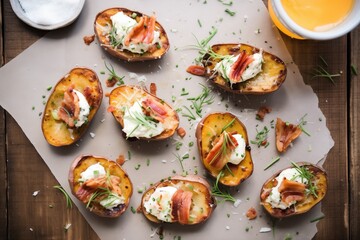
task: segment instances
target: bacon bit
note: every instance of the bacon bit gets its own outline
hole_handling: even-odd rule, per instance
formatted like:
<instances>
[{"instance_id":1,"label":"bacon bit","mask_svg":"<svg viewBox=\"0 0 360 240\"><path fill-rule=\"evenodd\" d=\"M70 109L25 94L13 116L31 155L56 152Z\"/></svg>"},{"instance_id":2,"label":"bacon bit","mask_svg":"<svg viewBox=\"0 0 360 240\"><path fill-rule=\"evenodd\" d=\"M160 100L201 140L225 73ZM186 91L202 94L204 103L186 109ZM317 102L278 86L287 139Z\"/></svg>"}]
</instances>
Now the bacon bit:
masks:
<instances>
[{"instance_id":1,"label":"bacon bit","mask_svg":"<svg viewBox=\"0 0 360 240\"><path fill-rule=\"evenodd\" d=\"M156 20L155 16L151 16L150 18L147 16L142 16L136 26L131 30L125 38L124 41L125 46L129 46L130 42L139 43L144 43L151 44L154 38L154 33Z\"/></svg>"},{"instance_id":2,"label":"bacon bit","mask_svg":"<svg viewBox=\"0 0 360 240\"><path fill-rule=\"evenodd\" d=\"M121 179L117 176L111 175L110 177L104 176L87 180L83 185L84 187L92 189L105 188L107 188L113 192L119 194L117 195L121 195L122 192L119 186ZM110 182L109 180L110 178Z\"/></svg>"},{"instance_id":3,"label":"bacon bit","mask_svg":"<svg viewBox=\"0 0 360 240\"><path fill-rule=\"evenodd\" d=\"M273 110L270 108L265 106L261 106L258 110L257 114L256 115L256 119L261 120L263 120L266 114L270 113Z\"/></svg>"},{"instance_id":4,"label":"bacon bit","mask_svg":"<svg viewBox=\"0 0 360 240\"><path fill-rule=\"evenodd\" d=\"M114 78L108 78L106 81L106 85L107 87L111 87L115 86L115 85L117 82L118 81Z\"/></svg>"},{"instance_id":5,"label":"bacon bit","mask_svg":"<svg viewBox=\"0 0 360 240\"><path fill-rule=\"evenodd\" d=\"M206 68L202 66L196 65L193 65L189 66L186 70L188 73L199 76L204 76L206 73Z\"/></svg>"},{"instance_id":6,"label":"bacon bit","mask_svg":"<svg viewBox=\"0 0 360 240\"><path fill-rule=\"evenodd\" d=\"M164 120L167 116L167 112L164 108L164 105L155 100L151 98L146 98L142 103L143 110L145 115L150 116L159 121L159 122L163 122Z\"/></svg>"},{"instance_id":7,"label":"bacon bit","mask_svg":"<svg viewBox=\"0 0 360 240\"><path fill-rule=\"evenodd\" d=\"M238 144L237 140L233 137L233 133L226 133L228 134L231 141L229 141L227 146L226 147L226 152L224 155L222 148L222 146L225 140L225 132L223 132L218 139L219 140L214 140L215 144L208 154L205 159L205 163L206 162L213 167L218 170L220 170L225 166L229 159L233 150L238 146Z\"/></svg>"},{"instance_id":8,"label":"bacon bit","mask_svg":"<svg viewBox=\"0 0 360 240\"><path fill-rule=\"evenodd\" d=\"M105 95L105 97L109 97L110 96L110 92L106 92Z\"/></svg>"},{"instance_id":9,"label":"bacon bit","mask_svg":"<svg viewBox=\"0 0 360 240\"><path fill-rule=\"evenodd\" d=\"M81 201L84 203L87 203L89 201L90 197L96 190L97 189L89 189L84 187L84 185L81 185L77 192L76 191L76 195L79 199Z\"/></svg>"},{"instance_id":10,"label":"bacon bit","mask_svg":"<svg viewBox=\"0 0 360 240\"><path fill-rule=\"evenodd\" d=\"M95 39L95 35L90 35L92 36L84 36L83 38L84 42L86 45L90 45L94 40Z\"/></svg>"},{"instance_id":11,"label":"bacon bit","mask_svg":"<svg viewBox=\"0 0 360 240\"><path fill-rule=\"evenodd\" d=\"M150 93L155 96L156 96L157 88L156 84L154 83L150 83Z\"/></svg>"},{"instance_id":12,"label":"bacon bit","mask_svg":"<svg viewBox=\"0 0 360 240\"><path fill-rule=\"evenodd\" d=\"M117 109L115 107L110 105L107 109L107 112L111 113L115 111Z\"/></svg>"},{"instance_id":13,"label":"bacon bit","mask_svg":"<svg viewBox=\"0 0 360 240\"><path fill-rule=\"evenodd\" d=\"M89 106L94 107L97 107L95 106L94 106L94 102L96 102L96 98L93 94L93 88L92 88L88 86L84 88L83 92L84 96L86 99L89 105Z\"/></svg>"},{"instance_id":14,"label":"bacon bit","mask_svg":"<svg viewBox=\"0 0 360 240\"><path fill-rule=\"evenodd\" d=\"M137 208L136 211L137 213L141 213L143 208L142 207L141 203Z\"/></svg>"},{"instance_id":15,"label":"bacon bit","mask_svg":"<svg viewBox=\"0 0 360 240\"><path fill-rule=\"evenodd\" d=\"M122 154L120 154L116 160L116 163L120 165L121 167L125 162L125 156Z\"/></svg>"},{"instance_id":16,"label":"bacon bit","mask_svg":"<svg viewBox=\"0 0 360 240\"><path fill-rule=\"evenodd\" d=\"M233 64L229 75L233 82L239 82L241 81L241 77L246 68L254 59L251 55L249 55L244 51L239 54L238 58L234 64Z\"/></svg>"},{"instance_id":17,"label":"bacon bit","mask_svg":"<svg viewBox=\"0 0 360 240\"><path fill-rule=\"evenodd\" d=\"M246 217L250 220L252 220L256 218L257 216L257 212L255 208L251 207L250 210L249 208L246 214Z\"/></svg>"},{"instance_id":18,"label":"bacon bit","mask_svg":"<svg viewBox=\"0 0 360 240\"><path fill-rule=\"evenodd\" d=\"M72 87L70 87L64 93L64 98L58 111L58 115L61 120L62 120L71 128L75 126L75 121L78 117L80 112L79 99L76 93L74 92Z\"/></svg>"},{"instance_id":19,"label":"bacon bit","mask_svg":"<svg viewBox=\"0 0 360 240\"><path fill-rule=\"evenodd\" d=\"M302 201L305 197L305 193L306 185L303 183L298 182L294 181L288 180L285 178L284 178L280 185L278 189L281 195L281 200L286 203L289 204L294 201Z\"/></svg>"},{"instance_id":20,"label":"bacon bit","mask_svg":"<svg viewBox=\"0 0 360 240\"><path fill-rule=\"evenodd\" d=\"M186 224L189 222L191 203L192 205L192 197L193 193L190 191L186 191L179 189L173 195L171 200L173 204L172 211L172 215L175 221L177 220L180 224Z\"/></svg>"},{"instance_id":21,"label":"bacon bit","mask_svg":"<svg viewBox=\"0 0 360 240\"><path fill-rule=\"evenodd\" d=\"M263 190L263 191L260 196L260 197L262 201L266 200L268 196L269 196L271 191L273 190L270 189L267 189Z\"/></svg>"},{"instance_id":22,"label":"bacon bit","mask_svg":"<svg viewBox=\"0 0 360 240\"><path fill-rule=\"evenodd\" d=\"M186 134L186 132L184 128L180 127L177 129L177 133L182 139Z\"/></svg>"},{"instance_id":23,"label":"bacon bit","mask_svg":"<svg viewBox=\"0 0 360 240\"><path fill-rule=\"evenodd\" d=\"M283 122L280 118L277 118L276 127L276 146L278 151L281 152L285 152L288 147L292 141L299 137L302 132L300 127L297 125L292 124Z\"/></svg>"}]
</instances>

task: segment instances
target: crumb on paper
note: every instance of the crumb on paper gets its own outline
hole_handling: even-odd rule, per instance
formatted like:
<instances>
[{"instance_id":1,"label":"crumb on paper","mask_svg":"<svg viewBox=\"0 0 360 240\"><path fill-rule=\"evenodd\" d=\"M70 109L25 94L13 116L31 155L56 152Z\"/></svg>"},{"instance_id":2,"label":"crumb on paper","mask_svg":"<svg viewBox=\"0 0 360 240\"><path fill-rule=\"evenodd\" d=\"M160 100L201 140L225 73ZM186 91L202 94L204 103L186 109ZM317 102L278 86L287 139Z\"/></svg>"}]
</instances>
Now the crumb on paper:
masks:
<instances>
[{"instance_id":1,"label":"crumb on paper","mask_svg":"<svg viewBox=\"0 0 360 240\"><path fill-rule=\"evenodd\" d=\"M261 233L265 233L270 232L273 230L271 228L267 227L260 227L262 228L258 231Z\"/></svg>"},{"instance_id":2,"label":"crumb on paper","mask_svg":"<svg viewBox=\"0 0 360 240\"><path fill-rule=\"evenodd\" d=\"M95 138L96 134L92 132L90 132L90 134L91 138Z\"/></svg>"},{"instance_id":3,"label":"crumb on paper","mask_svg":"<svg viewBox=\"0 0 360 240\"><path fill-rule=\"evenodd\" d=\"M236 199L236 200L233 205L234 205L235 208L237 208L240 204L242 201L240 199Z\"/></svg>"},{"instance_id":4,"label":"crumb on paper","mask_svg":"<svg viewBox=\"0 0 360 240\"><path fill-rule=\"evenodd\" d=\"M256 119L261 120L263 120L266 114L271 113L272 109L269 107L265 106L261 106L258 110L256 114Z\"/></svg>"},{"instance_id":5,"label":"crumb on paper","mask_svg":"<svg viewBox=\"0 0 360 240\"><path fill-rule=\"evenodd\" d=\"M230 226L226 226L226 230L230 230Z\"/></svg>"},{"instance_id":6,"label":"crumb on paper","mask_svg":"<svg viewBox=\"0 0 360 240\"><path fill-rule=\"evenodd\" d=\"M257 216L257 212L255 208L251 207L251 209L250 207L246 213L246 217L250 220L252 220L255 219Z\"/></svg>"},{"instance_id":7,"label":"crumb on paper","mask_svg":"<svg viewBox=\"0 0 360 240\"><path fill-rule=\"evenodd\" d=\"M86 45L90 45L95 39L95 35L91 35L87 36L84 36L83 38L84 42Z\"/></svg>"},{"instance_id":8,"label":"crumb on paper","mask_svg":"<svg viewBox=\"0 0 360 240\"><path fill-rule=\"evenodd\" d=\"M184 128L183 127L179 127L177 130L177 134L182 138L186 135L186 132Z\"/></svg>"},{"instance_id":9,"label":"crumb on paper","mask_svg":"<svg viewBox=\"0 0 360 240\"><path fill-rule=\"evenodd\" d=\"M167 160L164 159L160 161L165 164L166 162L167 164Z\"/></svg>"},{"instance_id":10,"label":"crumb on paper","mask_svg":"<svg viewBox=\"0 0 360 240\"><path fill-rule=\"evenodd\" d=\"M116 160L116 164L117 162L121 167L125 162L125 156L122 154L120 154Z\"/></svg>"},{"instance_id":11,"label":"crumb on paper","mask_svg":"<svg viewBox=\"0 0 360 240\"><path fill-rule=\"evenodd\" d=\"M34 197L35 197L39 194L40 190L36 190L38 191L34 191L32 195Z\"/></svg>"}]
</instances>

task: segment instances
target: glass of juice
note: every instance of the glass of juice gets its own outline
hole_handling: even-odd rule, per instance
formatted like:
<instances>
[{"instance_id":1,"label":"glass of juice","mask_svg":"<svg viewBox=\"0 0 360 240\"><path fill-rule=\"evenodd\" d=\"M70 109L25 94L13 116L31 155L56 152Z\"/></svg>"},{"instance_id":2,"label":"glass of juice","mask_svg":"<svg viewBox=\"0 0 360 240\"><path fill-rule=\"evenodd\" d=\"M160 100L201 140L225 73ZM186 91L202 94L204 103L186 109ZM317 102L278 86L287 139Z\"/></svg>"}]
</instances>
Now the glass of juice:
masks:
<instances>
[{"instance_id":1,"label":"glass of juice","mask_svg":"<svg viewBox=\"0 0 360 240\"><path fill-rule=\"evenodd\" d=\"M325 40L337 38L349 32L360 23L360 0L268 0L268 7L270 16L276 26L284 33L292 38L303 39Z\"/></svg>"}]
</instances>

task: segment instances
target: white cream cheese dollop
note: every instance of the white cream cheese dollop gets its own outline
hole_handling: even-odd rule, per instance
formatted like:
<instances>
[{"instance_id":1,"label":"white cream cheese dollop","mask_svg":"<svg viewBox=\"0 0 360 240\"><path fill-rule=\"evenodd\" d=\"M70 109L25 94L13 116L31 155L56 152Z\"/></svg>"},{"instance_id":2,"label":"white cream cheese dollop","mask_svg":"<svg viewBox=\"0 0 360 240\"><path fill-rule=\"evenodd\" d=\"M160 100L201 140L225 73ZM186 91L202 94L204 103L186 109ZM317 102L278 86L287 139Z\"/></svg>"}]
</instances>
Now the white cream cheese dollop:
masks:
<instances>
[{"instance_id":1,"label":"white cream cheese dollop","mask_svg":"<svg viewBox=\"0 0 360 240\"><path fill-rule=\"evenodd\" d=\"M263 61L262 52L258 53L256 53L252 55L250 56L252 56L254 60L249 64L243 73L242 73L240 82L243 82L248 80L254 77L259 73L262 71L262 65ZM235 83L233 79L230 76L231 69L233 64L237 61L239 55L235 56L230 56L225 58L221 61L216 64L214 70L215 68L215 71L219 72L224 79L228 79L231 83Z\"/></svg>"},{"instance_id":2,"label":"white cream cheese dollop","mask_svg":"<svg viewBox=\"0 0 360 240\"><path fill-rule=\"evenodd\" d=\"M126 134L127 137L135 137L140 138L138 137L150 138L158 135L162 133L164 130L163 124L160 122L156 123L152 121L147 120L145 115L143 112L141 104L142 100L142 99L138 101L137 101L129 108L125 109L124 118L124 126L123 130ZM145 124L141 123L137 118L137 117L145 121Z\"/></svg>"},{"instance_id":3,"label":"white cream cheese dollop","mask_svg":"<svg viewBox=\"0 0 360 240\"><path fill-rule=\"evenodd\" d=\"M177 190L177 188L169 186L165 187L160 187L155 189L155 190L150 197L149 200L144 203L144 206L147 212L156 217L161 221L170 222L172 221L172 200L171 202L172 197L175 193Z\"/></svg>"},{"instance_id":4,"label":"white cream cheese dollop","mask_svg":"<svg viewBox=\"0 0 360 240\"><path fill-rule=\"evenodd\" d=\"M61 23L67 20L72 18L76 11L81 0L19 0L20 5L23 10L25 15L33 22L42 25L53 25Z\"/></svg>"},{"instance_id":5,"label":"white cream cheese dollop","mask_svg":"<svg viewBox=\"0 0 360 240\"><path fill-rule=\"evenodd\" d=\"M80 92L74 89L73 91L75 92L79 99L79 104L80 110L78 119L75 122L75 127L81 127L86 121L87 123L89 112L90 114L90 106L84 95Z\"/></svg>"},{"instance_id":6,"label":"white cream cheese dollop","mask_svg":"<svg viewBox=\"0 0 360 240\"><path fill-rule=\"evenodd\" d=\"M298 171L294 168L289 168L284 170L280 173L278 177L276 177L277 185L273 187L267 199L266 200L267 203L271 204L272 207L275 208L285 209L296 203L296 201L294 201L288 205L282 202L280 193L278 189L280 186L284 178L288 180L295 181L301 183L308 184L307 179L300 177L300 175Z\"/></svg>"},{"instance_id":7,"label":"white cream cheese dollop","mask_svg":"<svg viewBox=\"0 0 360 240\"><path fill-rule=\"evenodd\" d=\"M106 173L104 167L99 163L97 163L90 166L84 171L81 174L80 172L80 177L82 177L78 180L81 182L85 182L88 180L96 178L103 176L105 176Z\"/></svg>"},{"instance_id":8,"label":"white cream cheese dollop","mask_svg":"<svg viewBox=\"0 0 360 240\"><path fill-rule=\"evenodd\" d=\"M245 157L245 150L246 144L244 139L241 134L233 134L232 136L235 138L238 144L238 145L232 153L228 162L233 164L238 165Z\"/></svg>"},{"instance_id":9,"label":"white cream cheese dollop","mask_svg":"<svg viewBox=\"0 0 360 240\"><path fill-rule=\"evenodd\" d=\"M117 41L120 41L121 43L120 49L130 51L134 53L140 53L140 54L148 51L149 47L156 43L161 43L160 38L160 32L156 31L154 31L154 36L153 40L150 44L144 43L136 43L130 42L129 46L125 46L124 41L125 38L128 33L136 26L137 22L132 18L128 16L122 12L119 12L114 15L110 17L113 26L115 27L116 31L116 37Z\"/></svg>"}]
</instances>

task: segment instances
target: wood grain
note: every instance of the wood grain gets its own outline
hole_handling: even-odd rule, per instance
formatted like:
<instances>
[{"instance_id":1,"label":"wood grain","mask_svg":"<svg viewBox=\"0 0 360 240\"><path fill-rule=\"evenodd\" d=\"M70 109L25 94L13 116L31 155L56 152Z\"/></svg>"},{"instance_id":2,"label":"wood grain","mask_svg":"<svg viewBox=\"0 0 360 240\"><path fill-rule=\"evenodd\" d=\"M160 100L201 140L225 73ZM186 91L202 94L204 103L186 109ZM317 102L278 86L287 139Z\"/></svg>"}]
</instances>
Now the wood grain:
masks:
<instances>
[{"instance_id":1,"label":"wood grain","mask_svg":"<svg viewBox=\"0 0 360 240\"><path fill-rule=\"evenodd\" d=\"M351 33L351 46L349 54L350 54L350 69L348 69L351 75L350 80L350 124L349 128L350 140L350 167L349 171L350 175L350 185L352 194L350 194L350 204L349 206L351 210L350 213L350 239L360 239L360 167L360 120L360 74L360 62L359 58L360 52L360 26L356 30ZM357 68L357 75L353 73L351 69L352 64L356 70Z\"/></svg>"}]
</instances>

